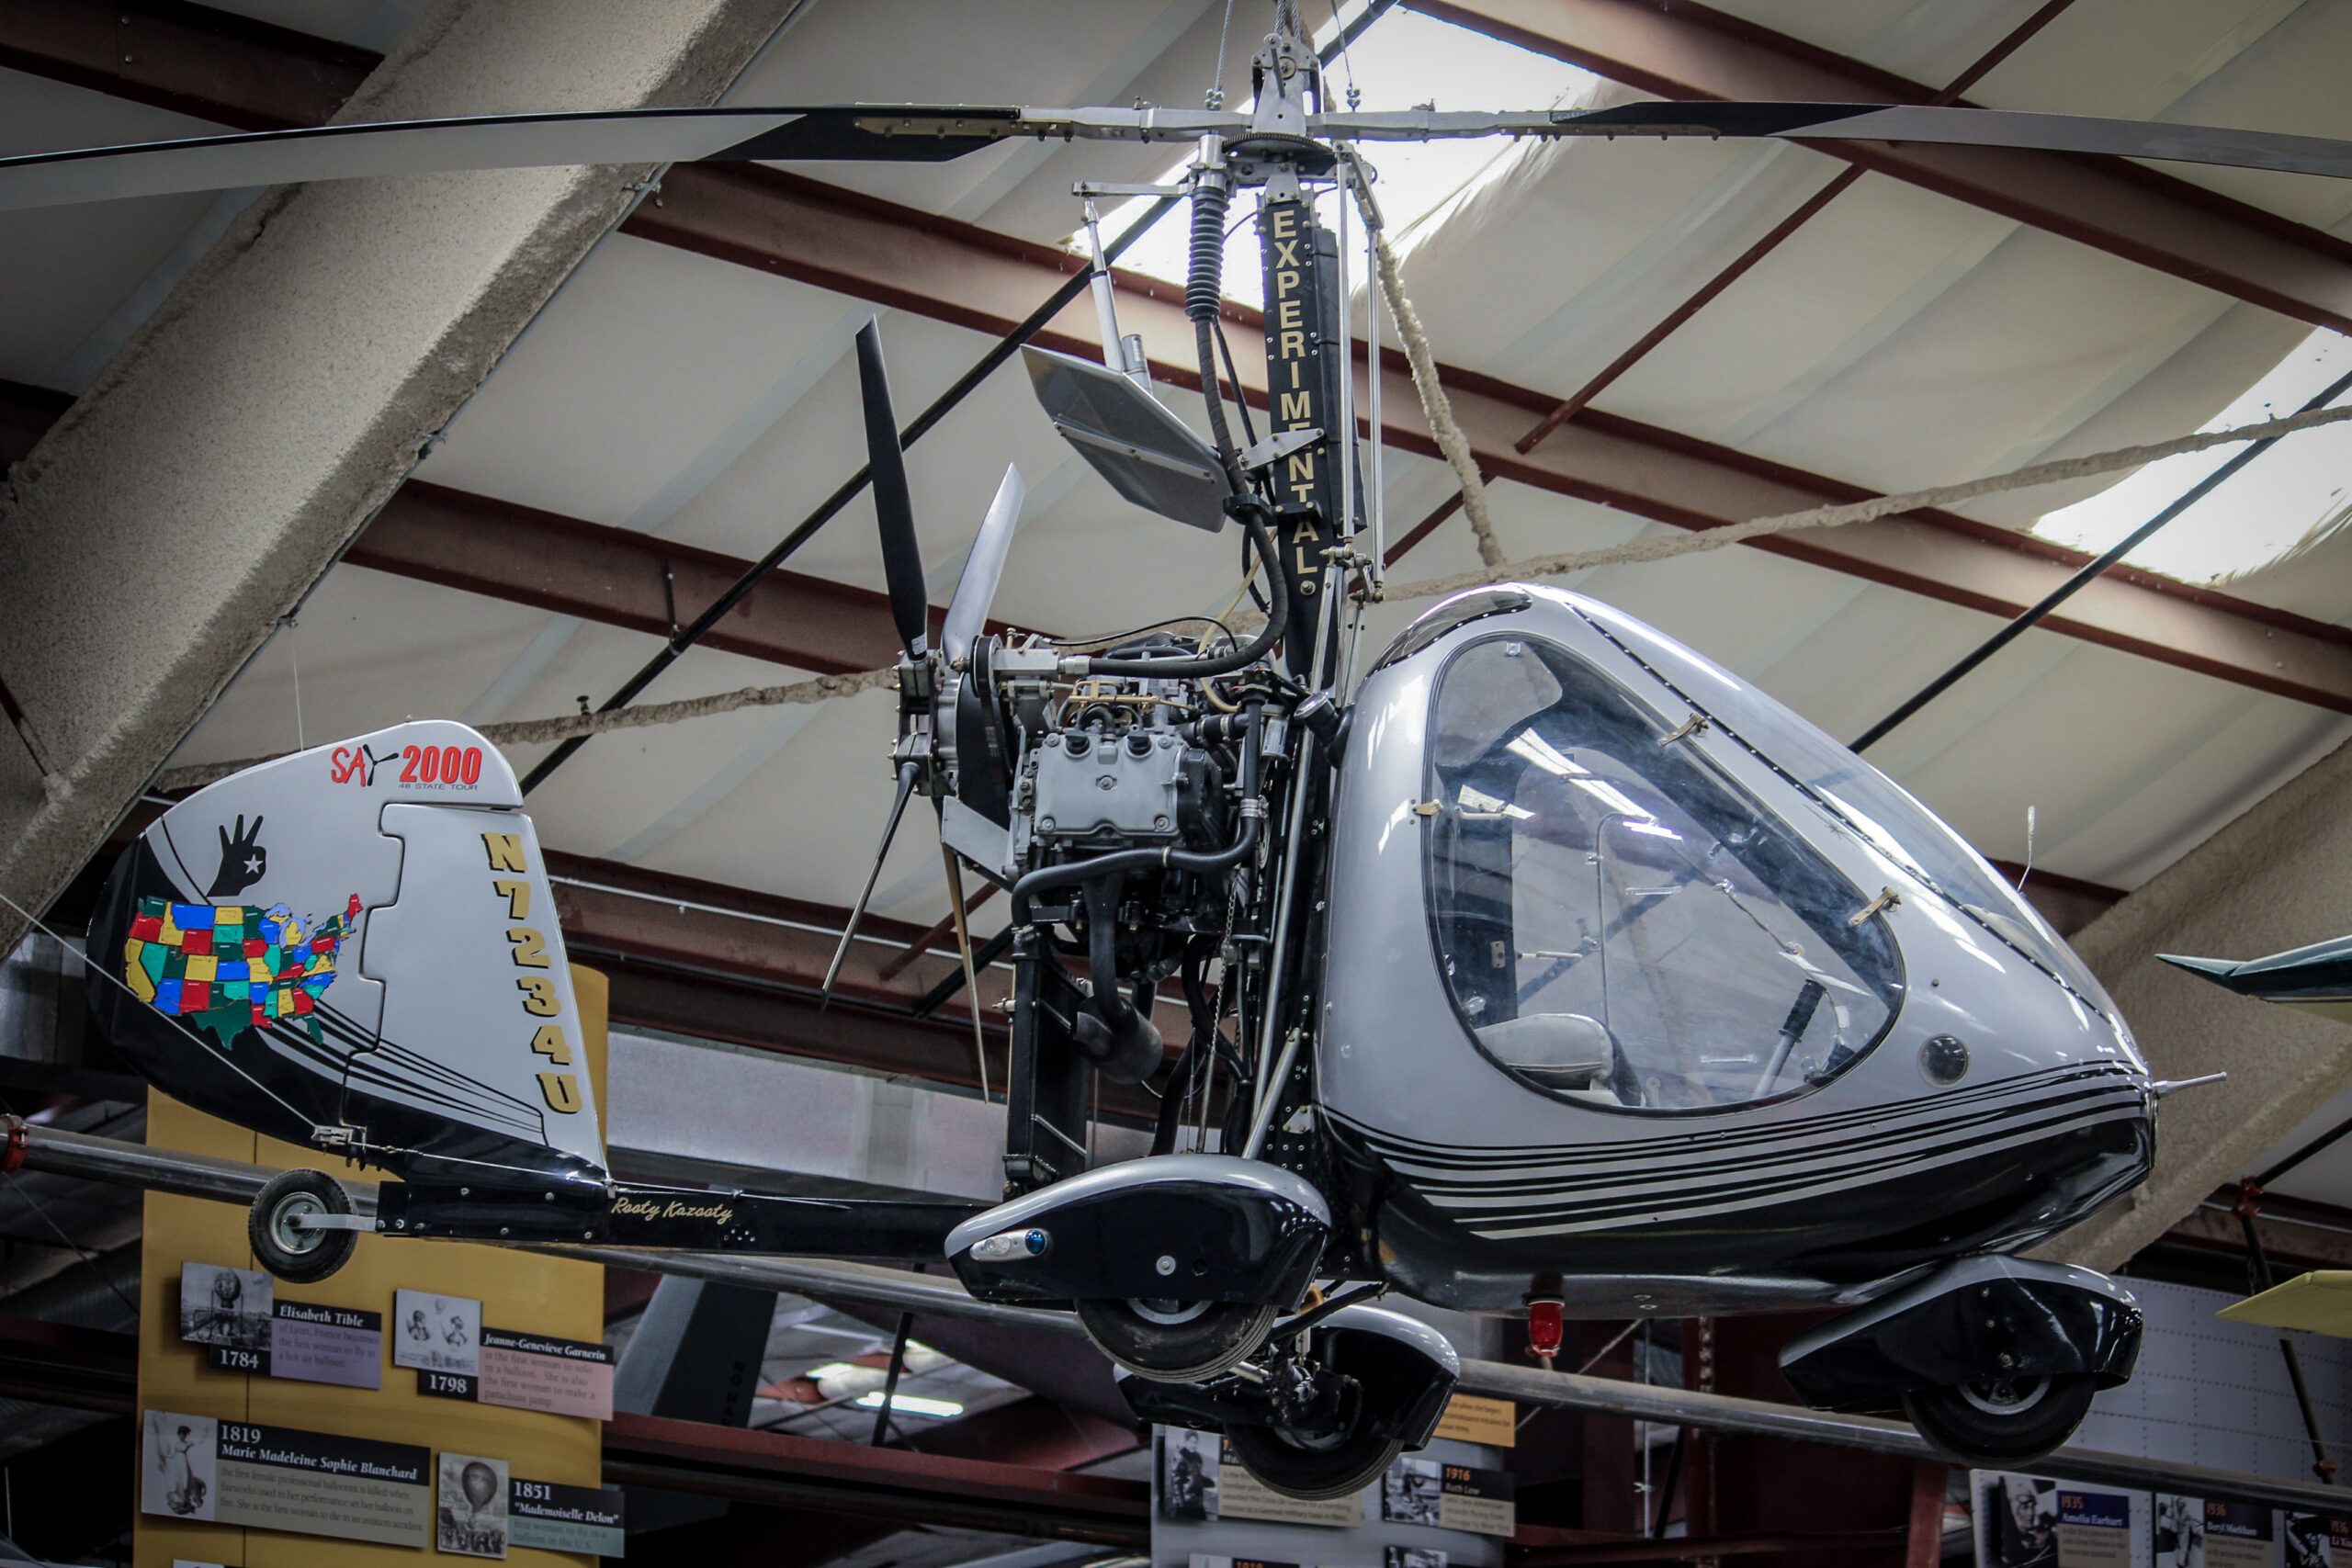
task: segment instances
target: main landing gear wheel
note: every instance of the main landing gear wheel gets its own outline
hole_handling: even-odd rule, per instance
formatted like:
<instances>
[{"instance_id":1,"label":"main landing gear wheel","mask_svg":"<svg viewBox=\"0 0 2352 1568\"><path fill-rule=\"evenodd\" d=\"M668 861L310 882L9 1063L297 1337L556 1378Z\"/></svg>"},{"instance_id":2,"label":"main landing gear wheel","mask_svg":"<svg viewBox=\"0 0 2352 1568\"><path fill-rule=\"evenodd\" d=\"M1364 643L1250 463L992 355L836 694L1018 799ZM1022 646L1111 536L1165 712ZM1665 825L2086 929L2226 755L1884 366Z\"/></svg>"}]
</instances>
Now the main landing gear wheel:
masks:
<instances>
[{"instance_id":1,"label":"main landing gear wheel","mask_svg":"<svg viewBox=\"0 0 2352 1568\"><path fill-rule=\"evenodd\" d=\"M1904 1395L1904 1410L1923 1436L1950 1460L1978 1468L2003 1468L2031 1461L2064 1444L2088 1411L2097 1389L2090 1376L2072 1375L1996 1376L1951 1389L1923 1391Z\"/></svg>"},{"instance_id":2,"label":"main landing gear wheel","mask_svg":"<svg viewBox=\"0 0 2352 1568\"><path fill-rule=\"evenodd\" d=\"M353 1210L348 1194L334 1178L317 1170L291 1170L279 1173L266 1185L249 1210L248 1235L251 1247L263 1268L274 1277L294 1283L313 1283L332 1276L343 1267L356 1247L357 1233L345 1229L315 1228L304 1223L315 1217L348 1215Z\"/></svg>"},{"instance_id":3,"label":"main landing gear wheel","mask_svg":"<svg viewBox=\"0 0 2352 1568\"><path fill-rule=\"evenodd\" d=\"M1075 1311L1091 1339L1112 1359L1138 1376L1154 1381L1174 1382L1202 1382L1231 1370L1260 1348L1278 1312L1272 1304L1136 1298L1127 1300L1080 1300Z\"/></svg>"},{"instance_id":4,"label":"main landing gear wheel","mask_svg":"<svg viewBox=\"0 0 2352 1568\"><path fill-rule=\"evenodd\" d=\"M1341 1429L1327 1434L1300 1433L1282 1425L1228 1427L1225 1434L1238 1457L1253 1476L1273 1490L1300 1500L1320 1500L1355 1494L1385 1473L1403 1450L1403 1443L1373 1428L1359 1399L1355 1417Z\"/></svg>"}]
</instances>

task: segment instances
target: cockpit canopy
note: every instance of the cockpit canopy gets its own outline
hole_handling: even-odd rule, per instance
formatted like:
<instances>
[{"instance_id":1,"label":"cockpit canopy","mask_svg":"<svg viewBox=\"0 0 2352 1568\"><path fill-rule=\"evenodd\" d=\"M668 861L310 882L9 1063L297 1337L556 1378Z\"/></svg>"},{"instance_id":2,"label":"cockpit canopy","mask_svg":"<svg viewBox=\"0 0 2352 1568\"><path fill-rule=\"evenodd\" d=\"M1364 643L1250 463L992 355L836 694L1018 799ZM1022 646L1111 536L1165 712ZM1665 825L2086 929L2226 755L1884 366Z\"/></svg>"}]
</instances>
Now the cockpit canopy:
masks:
<instances>
[{"instance_id":1,"label":"cockpit canopy","mask_svg":"<svg viewBox=\"0 0 2352 1568\"><path fill-rule=\"evenodd\" d=\"M1425 798L1433 804L1426 877L1438 957L1456 1013L1484 1052L1524 1083L1597 1108L1667 1112L1713 1110L1797 1094L1835 1078L1879 1040L1899 1007L1904 967L1885 922L1867 917L1871 896L1847 880L1805 840L1600 672L1550 641L1503 630L1459 646L1441 668L1431 700Z\"/></svg>"}]
</instances>

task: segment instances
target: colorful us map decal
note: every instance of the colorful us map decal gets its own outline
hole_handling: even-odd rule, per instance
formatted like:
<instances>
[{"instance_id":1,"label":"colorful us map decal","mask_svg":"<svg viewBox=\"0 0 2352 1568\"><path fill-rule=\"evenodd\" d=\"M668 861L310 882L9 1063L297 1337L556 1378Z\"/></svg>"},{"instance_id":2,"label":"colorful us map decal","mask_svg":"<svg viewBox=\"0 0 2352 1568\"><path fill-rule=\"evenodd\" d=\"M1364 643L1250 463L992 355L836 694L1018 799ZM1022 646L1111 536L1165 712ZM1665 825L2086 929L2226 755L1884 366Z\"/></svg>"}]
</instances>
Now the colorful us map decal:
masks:
<instances>
[{"instance_id":1,"label":"colorful us map decal","mask_svg":"<svg viewBox=\"0 0 2352 1568\"><path fill-rule=\"evenodd\" d=\"M167 1016L187 1018L228 1049L238 1032L288 1018L303 1018L315 1042L322 1032L311 1014L334 977L341 945L355 928L363 906L355 893L344 911L306 929L282 903L265 910L250 906L175 903L164 898L141 897L125 946L124 978L136 996Z\"/></svg>"}]
</instances>

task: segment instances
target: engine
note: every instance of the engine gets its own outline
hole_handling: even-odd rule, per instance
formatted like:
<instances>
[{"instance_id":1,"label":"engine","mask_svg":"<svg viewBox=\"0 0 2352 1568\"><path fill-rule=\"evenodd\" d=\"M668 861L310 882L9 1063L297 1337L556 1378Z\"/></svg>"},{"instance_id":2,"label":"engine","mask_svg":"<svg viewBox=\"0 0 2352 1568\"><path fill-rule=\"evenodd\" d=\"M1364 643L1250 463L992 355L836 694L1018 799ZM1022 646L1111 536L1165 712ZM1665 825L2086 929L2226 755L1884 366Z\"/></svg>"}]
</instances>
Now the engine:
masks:
<instances>
[{"instance_id":1,"label":"engine","mask_svg":"<svg viewBox=\"0 0 2352 1568\"><path fill-rule=\"evenodd\" d=\"M1252 954L1264 942L1267 760L1280 744L1286 694L1269 687L1264 668L1223 676L1176 672L1211 660L1200 641L1159 631L1086 656L1039 639L1012 647L982 638L957 676L962 686L939 706L956 716L934 747L952 795L943 824L950 844L978 864L995 869L1013 893L1014 956L1026 1005L1017 1008L1016 1041L1050 1058L1064 1043L1102 1077L1123 1084L1153 1080L1171 1055L1154 1014L1164 999L1187 1010L1192 1027L1161 1090L1170 1138L1183 1102L1195 1100L1210 1059L1239 1060L1225 1026L1236 1020ZM1049 1176L1049 1150L1046 1163L1014 1178Z\"/></svg>"}]
</instances>

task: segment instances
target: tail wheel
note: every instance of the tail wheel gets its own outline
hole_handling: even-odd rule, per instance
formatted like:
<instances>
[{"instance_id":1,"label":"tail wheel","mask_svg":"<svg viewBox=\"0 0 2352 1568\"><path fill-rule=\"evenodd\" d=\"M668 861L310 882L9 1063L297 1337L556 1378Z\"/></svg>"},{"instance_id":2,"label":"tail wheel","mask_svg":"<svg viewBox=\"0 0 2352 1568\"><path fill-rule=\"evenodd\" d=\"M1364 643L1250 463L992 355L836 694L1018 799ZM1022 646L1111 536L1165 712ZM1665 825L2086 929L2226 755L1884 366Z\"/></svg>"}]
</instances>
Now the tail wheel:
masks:
<instances>
[{"instance_id":1,"label":"tail wheel","mask_svg":"<svg viewBox=\"0 0 2352 1568\"><path fill-rule=\"evenodd\" d=\"M1091 1340L1116 1362L1147 1380L1174 1382L1197 1382L1232 1370L1261 1347L1278 1313L1272 1304L1141 1299L1088 1300L1076 1303L1077 1314Z\"/></svg>"},{"instance_id":2,"label":"tail wheel","mask_svg":"<svg viewBox=\"0 0 2352 1568\"><path fill-rule=\"evenodd\" d=\"M305 1223L319 1217L347 1215L353 1211L348 1194L334 1178L317 1170L289 1170L274 1177L256 1198L248 1214L248 1237L253 1252L267 1273L292 1283L311 1283L329 1278L342 1268L356 1247L357 1234L352 1230L318 1228Z\"/></svg>"},{"instance_id":3,"label":"tail wheel","mask_svg":"<svg viewBox=\"0 0 2352 1568\"><path fill-rule=\"evenodd\" d=\"M2014 1376L2005 1374L1947 1389L1920 1391L1904 1395L1904 1410L1925 1438L1952 1461L1980 1468L2004 1468L2034 1460L2064 1444L2087 1412L2098 1389L2092 1378L2080 1374Z\"/></svg>"},{"instance_id":4,"label":"tail wheel","mask_svg":"<svg viewBox=\"0 0 2352 1568\"><path fill-rule=\"evenodd\" d=\"M1403 1441L1382 1434L1362 1414L1343 1430L1327 1435L1298 1434L1280 1426L1230 1426L1225 1434L1236 1456L1255 1477L1272 1490L1301 1500L1319 1500L1353 1495L1379 1479L1403 1452Z\"/></svg>"}]
</instances>

